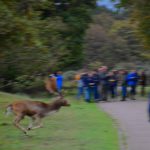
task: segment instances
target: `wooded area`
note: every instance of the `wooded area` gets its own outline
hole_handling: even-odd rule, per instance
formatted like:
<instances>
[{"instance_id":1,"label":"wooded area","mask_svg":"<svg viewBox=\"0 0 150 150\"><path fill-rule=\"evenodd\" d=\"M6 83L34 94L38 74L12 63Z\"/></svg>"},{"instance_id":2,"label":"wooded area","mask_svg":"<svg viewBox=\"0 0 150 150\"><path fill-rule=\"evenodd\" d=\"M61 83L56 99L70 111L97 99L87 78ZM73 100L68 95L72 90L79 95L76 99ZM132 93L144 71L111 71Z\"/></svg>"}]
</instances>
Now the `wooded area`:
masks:
<instances>
[{"instance_id":1,"label":"wooded area","mask_svg":"<svg viewBox=\"0 0 150 150\"><path fill-rule=\"evenodd\" d=\"M132 0L122 0L118 7L124 8L117 12L114 12L105 8L99 7L96 6L96 0L47 0L0 0L0 65L1 69L0 78L0 85L1 89L9 91L19 91L21 89L33 89L36 87L42 87L43 83L43 76L51 72L59 70L65 71L74 70L85 68L95 69L101 65L107 65L112 68L117 68L117 69L130 66L139 68L140 69L149 69L149 60L150 56L149 52L150 44L150 2L147 0L140 1Z\"/></svg>"}]
</instances>

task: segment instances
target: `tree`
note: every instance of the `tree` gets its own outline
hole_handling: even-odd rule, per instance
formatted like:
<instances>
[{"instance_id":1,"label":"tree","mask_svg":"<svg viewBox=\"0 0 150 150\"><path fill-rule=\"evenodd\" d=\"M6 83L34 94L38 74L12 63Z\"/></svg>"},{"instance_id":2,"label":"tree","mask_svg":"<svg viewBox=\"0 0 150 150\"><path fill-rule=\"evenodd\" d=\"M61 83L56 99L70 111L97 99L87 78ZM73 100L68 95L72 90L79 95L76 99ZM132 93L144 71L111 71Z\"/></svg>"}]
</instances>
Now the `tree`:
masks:
<instances>
[{"instance_id":1,"label":"tree","mask_svg":"<svg viewBox=\"0 0 150 150\"><path fill-rule=\"evenodd\" d=\"M145 49L149 49L150 47L150 18L150 1L148 0L121 0L121 2L120 6L122 6L130 10L132 15L132 21L134 21L134 22L137 26L137 34L143 42L145 47Z\"/></svg>"},{"instance_id":2,"label":"tree","mask_svg":"<svg viewBox=\"0 0 150 150\"><path fill-rule=\"evenodd\" d=\"M87 31L85 39L85 52L84 50L85 58L85 64L86 66L90 64L96 62L94 63L100 62L105 65L109 65L107 66L112 67L114 66L118 63L125 62L131 62L142 61L141 53L141 49L143 48L138 39L135 37L133 28L128 19L124 13L120 14L117 14L110 11L104 8L98 8L93 16L93 23L91 23L89 28Z\"/></svg>"},{"instance_id":3,"label":"tree","mask_svg":"<svg viewBox=\"0 0 150 150\"><path fill-rule=\"evenodd\" d=\"M47 69L52 72L58 70L62 70L78 68L81 66L83 58L83 41L85 32L91 19L91 12L95 5L95 1L86 1L72 0L68 2L67 0L58 1L44 0L10 0L1 0L0 3L0 53L1 79L6 82L15 81L18 77L26 75L29 77L34 76L41 73L48 73Z\"/></svg>"}]
</instances>

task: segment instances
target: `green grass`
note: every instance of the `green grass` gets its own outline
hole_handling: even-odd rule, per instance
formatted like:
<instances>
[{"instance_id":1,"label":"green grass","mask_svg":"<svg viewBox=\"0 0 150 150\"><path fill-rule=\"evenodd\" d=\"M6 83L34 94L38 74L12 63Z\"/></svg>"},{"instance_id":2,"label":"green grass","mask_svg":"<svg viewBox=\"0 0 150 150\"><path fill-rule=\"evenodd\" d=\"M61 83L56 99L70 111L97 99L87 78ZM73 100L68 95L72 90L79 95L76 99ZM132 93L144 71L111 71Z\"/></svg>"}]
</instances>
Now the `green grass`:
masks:
<instances>
[{"instance_id":1,"label":"green grass","mask_svg":"<svg viewBox=\"0 0 150 150\"><path fill-rule=\"evenodd\" d=\"M52 116L48 117L44 119L44 128L39 129L35 130L29 132L29 136L24 135L21 131L17 129L12 125L12 121L13 117L12 115L8 117L4 116L5 106L16 99L26 99L26 97L18 96L13 95L4 93L0 93L0 150L119 150L118 138L118 134L113 122L111 118L110 118L104 113L93 103L89 104L80 101L73 100L73 98L69 98L71 105L71 107L63 108L57 113ZM25 119L22 124L27 126L28 119ZM48 99L43 99L43 101L48 101Z\"/></svg>"}]
</instances>

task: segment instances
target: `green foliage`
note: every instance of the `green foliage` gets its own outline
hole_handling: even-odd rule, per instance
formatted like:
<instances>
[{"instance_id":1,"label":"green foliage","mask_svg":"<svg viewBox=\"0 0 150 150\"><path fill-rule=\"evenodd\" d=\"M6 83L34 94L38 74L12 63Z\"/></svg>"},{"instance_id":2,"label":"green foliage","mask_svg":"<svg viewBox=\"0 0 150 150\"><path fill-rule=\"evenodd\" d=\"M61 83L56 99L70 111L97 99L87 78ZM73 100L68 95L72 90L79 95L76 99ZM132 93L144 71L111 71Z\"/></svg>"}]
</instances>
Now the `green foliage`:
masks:
<instances>
[{"instance_id":1,"label":"green foliage","mask_svg":"<svg viewBox=\"0 0 150 150\"><path fill-rule=\"evenodd\" d=\"M70 81L75 79L76 71L66 71L63 75L64 77L65 82L66 81Z\"/></svg>"},{"instance_id":2,"label":"green foliage","mask_svg":"<svg viewBox=\"0 0 150 150\"><path fill-rule=\"evenodd\" d=\"M30 76L43 73L44 71L45 75L48 71L65 70L71 68L71 69L78 68L81 66L83 58L83 40L85 31L88 25L91 20L91 11L95 5L95 1L83 1L75 0L69 1L68 5L65 4L66 1L63 1L59 7L53 1L49 0L40 1L32 0L20 0L22 1L14 0L10 1L6 0L1 0L0 3L0 59L1 73L0 77L6 82L17 80L19 76L26 75Z\"/></svg>"},{"instance_id":3,"label":"green foliage","mask_svg":"<svg viewBox=\"0 0 150 150\"><path fill-rule=\"evenodd\" d=\"M97 64L97 62L101 62L102 64L107 65L110 67L112 67L118 63L127 61L130 62L142 61L143 60L141 56L141 49L143 49L143 47L139 40L136 38L135 34L134 25L131 24L126 16L127 15L123 13L117 14L112 12L104 8L99 8L93 16L93 23L91 23L89 28L87 31L85 39L85 52L84 50L85 58L85 66L87 66L90 64Z\"/></svg>"},{"instance_id":4,"label":"green foliage","mask_svg":"<svg viewBox=\"0 0 150 150\"><path fill-rule=\"evenodd\" d=\"M35 77L26 75L22 75L24 76L20 76L16 78L15 83L14 81L12 86L13 92L26 93L30 94L30 93L34 94L32 93L37 93L37 91L43 92L44 90L44 84L43 79L39 77Z\"/></svg>"},{"instance_id":5,"label":"green foliage","mask_svg":"<svg viewBox=\"0 0 150 150\"><path fill-rule=\"evenodd\" d=\"M88 64L88 68L91 70L97 69L101 67L102 65L103 64L99 61L93 61L95 62L90 62L92 63Z\"/></svg>"},{"instance_id":6,"label":"green foliage","mask_svg":"<svg viewBox=\"0 0 150 150\"><path fill-rule=\"evenodd\" d=\"M137 35L140 37L144 44L145 48L149 50L150 46L150 17L150 1L148 0L121 0L121 6L127 7L126 8L131 10L132 16L132 20L134 20L134 22L137 26Z\"/></svg>"}]
</instances>

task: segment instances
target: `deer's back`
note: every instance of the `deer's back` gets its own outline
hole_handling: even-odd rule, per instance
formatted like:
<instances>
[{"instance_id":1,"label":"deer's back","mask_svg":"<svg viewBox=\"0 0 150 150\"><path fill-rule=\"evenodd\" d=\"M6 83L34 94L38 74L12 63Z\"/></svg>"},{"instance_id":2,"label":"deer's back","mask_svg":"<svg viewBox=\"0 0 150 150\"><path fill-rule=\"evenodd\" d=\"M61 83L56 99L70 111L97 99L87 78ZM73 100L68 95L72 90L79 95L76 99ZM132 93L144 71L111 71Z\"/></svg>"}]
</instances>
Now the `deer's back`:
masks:
<instances>
[{"instance_id":1,"label":"deer's back","mask_svg":"<svg viewBox=\"0 0 150 150\"><path fill-rule=\"evenodd\" d=\"M30 116L32 116L36 114L42 115L46 110L48 108L48 104L42 102L36 101L17 101L12 104L13 112L16 114L20 114Z\"/></svg>"}]
</instances>

